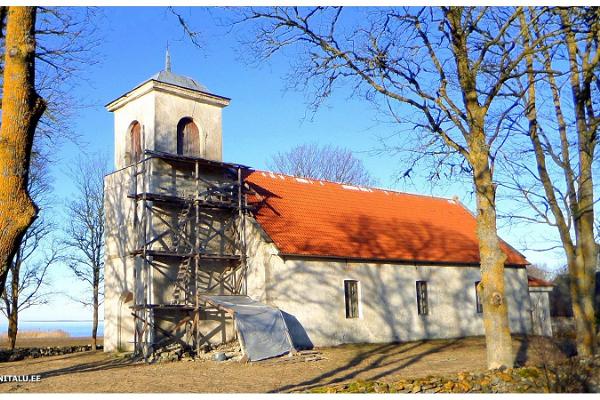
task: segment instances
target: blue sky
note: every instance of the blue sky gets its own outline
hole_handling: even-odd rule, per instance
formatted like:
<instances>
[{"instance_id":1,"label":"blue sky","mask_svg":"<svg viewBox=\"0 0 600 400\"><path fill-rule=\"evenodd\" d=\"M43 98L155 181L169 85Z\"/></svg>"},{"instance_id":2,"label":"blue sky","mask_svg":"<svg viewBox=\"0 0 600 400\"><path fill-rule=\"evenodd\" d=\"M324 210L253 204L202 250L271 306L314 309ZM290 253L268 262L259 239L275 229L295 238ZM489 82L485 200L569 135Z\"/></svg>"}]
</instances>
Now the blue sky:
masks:
<instances>
[{"instance_id":1,"label":"blue sky","mask_svg":"<svg viewBox=\"0 0 600 400\"><path fill-rule=\"evenodd\" d=\"M383 187L448 197L456 195L472 210L474 205L470 184L432 184L422 179L415 179L412 183L396 182L395 175L399 172L401 163L393 154L374 154L373 150L379 147L378 137L394 134L396 127L378 122L382 118L372 106L361 98L350 97L349 88L340 88L314 115L309 111L305 94L286 89L285 74L289 72L289 61L279 56L266 64L252 65L242 60L247 50L232 36L216 25L216 18L226 14L222 9L208 13L202 10L182 11L202 33L199 39L203 46L200 50L184 35L174 16L165 8L142 8L120 7L102 9L103 18L99 28L98 64L87 67L81 72L84 79L71 94L88 106L77 112L72 122L74 129L86 144L87 151L108 153L112 158L113 144L113 116L102 106L140 83L164 67L165 47L169 43L173 72L196 78L214 93L232 98L231 105L223 111L223 160L249 165L256 168L265 168L269 156L298 144L310 142L342 145L354 150ZM90 319L91 312L61 294L53 297L51 303L23 312L22 319ZM82 148L66 143L58 154L60 161L53 169L56 199L66 199L74 191L63 170ZM556 237L551 228L526 226L515 227L501 226L500 235L518 249L523 250L522 242L526 239L540 243L547 237ZM83 290L63 266L57 266L52 274L53 290L68 292L75 296ZM563 264L560 252L542 254L526 251L529 261L547 263L551 268ZM62 210L58 206L54 211L60 222Z\"/></svg>"}]
</instances>

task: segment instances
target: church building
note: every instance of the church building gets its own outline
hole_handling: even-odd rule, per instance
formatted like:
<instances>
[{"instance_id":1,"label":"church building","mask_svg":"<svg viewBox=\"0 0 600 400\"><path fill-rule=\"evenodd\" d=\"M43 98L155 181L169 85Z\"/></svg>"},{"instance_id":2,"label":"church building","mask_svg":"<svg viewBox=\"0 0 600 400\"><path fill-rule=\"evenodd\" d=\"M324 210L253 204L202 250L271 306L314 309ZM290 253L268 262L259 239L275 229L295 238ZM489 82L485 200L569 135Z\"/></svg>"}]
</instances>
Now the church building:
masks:
<instances>
[{"instance_id":1,"label":"church building","mask_svg":"<svg viewBox=\"0 0 600 400\"><path fill-rule=\"evenodd\" d=\"M474 215L457 200L289 176L222 161L222 111L231 99L217 95L193 79L173 73L168 62L166 68L108 104L107 109L114 114L115 171L105 178L105 351L135 351L145 358L162 346L174 343L197 351L230 340L239 340L250 361L263 359L300 348L365 342L378 343L484 335L482 308L476 288L480 278L478 242ZM551 334L547 310L548 282L528 280L525 257L504 241L501 248L506 255L505 284L511 332L518 334Z\"/></svg>"}]
</instances>

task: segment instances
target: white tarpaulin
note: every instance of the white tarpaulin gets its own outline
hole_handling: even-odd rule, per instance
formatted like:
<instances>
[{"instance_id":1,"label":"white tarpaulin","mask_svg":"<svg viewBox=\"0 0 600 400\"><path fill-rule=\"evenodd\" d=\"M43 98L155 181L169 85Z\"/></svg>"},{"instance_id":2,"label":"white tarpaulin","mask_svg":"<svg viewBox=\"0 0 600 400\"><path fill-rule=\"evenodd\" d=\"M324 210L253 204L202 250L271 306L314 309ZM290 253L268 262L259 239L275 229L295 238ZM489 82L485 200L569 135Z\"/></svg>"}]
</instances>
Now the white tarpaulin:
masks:
<instances>
[{"instance_id":1,"label":"white tarpaulin","mask_svg":"<svg viewBox=\"0 0 600 400\"><path fill-rule=\"evenodd\" d=\"M202 299L215 306L221 308L233 315L240 342L243 349L250 361L256 361L278 356L291 352L294 348L291 342L290 335L281 311L278 309L253 300L247 296L216 296L202 295Z\"/></svg>"}]
</instances>

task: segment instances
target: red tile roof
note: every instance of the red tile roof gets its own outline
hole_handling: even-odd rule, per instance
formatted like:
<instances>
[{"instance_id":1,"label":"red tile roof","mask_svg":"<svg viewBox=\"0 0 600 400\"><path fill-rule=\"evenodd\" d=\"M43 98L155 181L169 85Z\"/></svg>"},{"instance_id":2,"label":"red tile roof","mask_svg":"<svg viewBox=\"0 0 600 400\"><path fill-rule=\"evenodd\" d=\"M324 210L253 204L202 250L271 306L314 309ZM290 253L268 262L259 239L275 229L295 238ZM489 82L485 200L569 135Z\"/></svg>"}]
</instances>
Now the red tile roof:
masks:
<instances>
[{"instance_id":1,"label":"red tile roof","mask_svg":"<svg viewBox=\"0 0 600 400\"><path fill-rule=\"evenodd\" d=\"M325 181L303 179L261 171L252 171L245 179L258 194L248 200L256 205L255 218L274 242L282 254L293 255L404 262L458 264L479 264L479 254L475 219L466 208L454 200L346 185ZM504 242L501 249L508 255L507 265L528 265L525 257Z\"/></svg>"},{"instance_id":2,"label":"red tile roof","mask_svg":"<svg viewBox=\"0 0 600 400\"><path fill-rule=\"evenodd\" d=\"M528 286L535 287L550 287L554 286L552 283L545 280L533 277L529 275L527 276L528 280Z\"/></svg>"}]
</instances>

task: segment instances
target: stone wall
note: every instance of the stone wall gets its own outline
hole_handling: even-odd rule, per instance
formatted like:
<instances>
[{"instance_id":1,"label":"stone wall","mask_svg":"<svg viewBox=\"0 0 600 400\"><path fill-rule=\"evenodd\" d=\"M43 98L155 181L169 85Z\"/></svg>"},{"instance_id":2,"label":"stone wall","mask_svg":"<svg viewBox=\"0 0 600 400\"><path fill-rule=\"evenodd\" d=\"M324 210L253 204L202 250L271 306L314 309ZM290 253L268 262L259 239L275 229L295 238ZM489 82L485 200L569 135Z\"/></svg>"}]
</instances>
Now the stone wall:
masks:
<instances>
[{"instance_id":1,"label":"stone wall","mask_svg":"<svg viewBox=\"0 0 600 400\"><path fill-rule=\"evenodd\" d=\"M367 381L358 381L341 385L313 389L312 392L321 393L580 393L584 392L591 393L600 392L600 355L594 358L580 359L574 358L555 365L492 370L479 373L462 372L457 374L443 377L430 377L415 379L405 379L393 382Z\"/></svg>"},{"instance_id":2,"label":"stone wall","mask_svg":"<svg viewBox=\"0 0 600 400\"><path fill-rule=\"evenodd\" d=\"M80 352L91 351L91 345L80 345L76 346L48 347L29 347L17 348L14 350L0 350L0 362L8 362L48 356L53 356L76 353ZM97 345L97 350L101 351L103 349L103 345Z\"/></svg>"}]
</instances>

